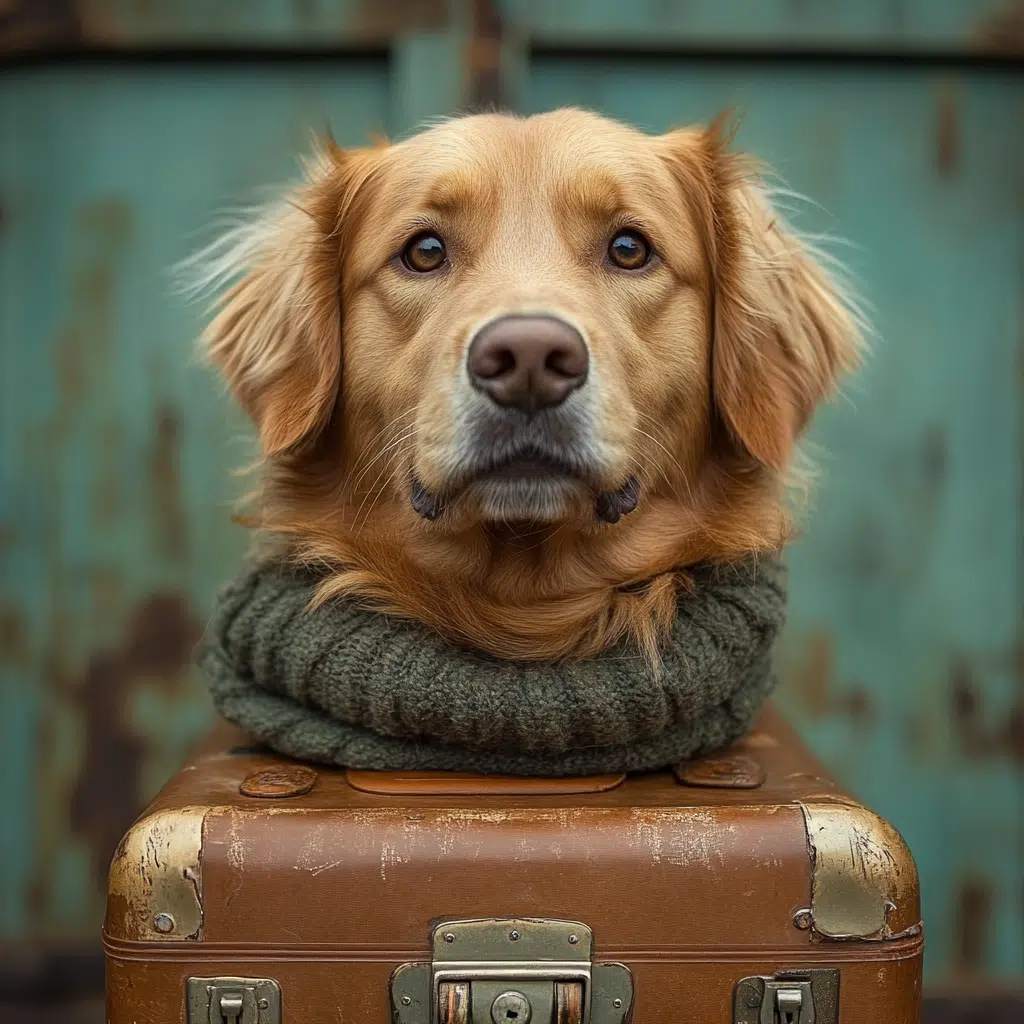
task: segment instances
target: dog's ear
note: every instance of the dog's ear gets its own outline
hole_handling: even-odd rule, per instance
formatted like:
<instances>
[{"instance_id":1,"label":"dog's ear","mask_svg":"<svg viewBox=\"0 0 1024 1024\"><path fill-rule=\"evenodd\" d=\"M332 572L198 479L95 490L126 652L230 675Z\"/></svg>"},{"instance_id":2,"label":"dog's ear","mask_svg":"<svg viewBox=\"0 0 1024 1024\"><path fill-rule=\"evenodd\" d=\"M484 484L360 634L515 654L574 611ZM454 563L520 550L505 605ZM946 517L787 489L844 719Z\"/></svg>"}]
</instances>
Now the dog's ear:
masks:
<instances>
[{"instance_id":1,"label":"dog's ear","mask_svg":"<svg viewBox=\"0 0 1024 1024\"><path fill-rule=\"evenodd\" d=\"M817 406L834 391L841 375L857 366L862 340L859 319L849 295L829 272L821 256L794 234L770 203L755 160L729 150L730 137L722 119L704 131L687 133L686 161L706 191L700 196L711 276L712 300L712 387L716 410L733 439L757 461L781 473L787 468L796 441Z\"/></svg>"},{"instance_id":2,"label":"dog's ear","mask_svg":"<svg viewBox=\"0 0 1024 1024\"><path fill-rule=\"evenodd\" d=\"M200 338L200 348L224 376L231 389L258 429L264 455L276 455L316 436L328 420L340 389L342 312L341 305L342 247L347 236L346 223L355 197L372 172L379 148L344 151L328 140L305 165L305 181L283 199L259 211L194 258L186 269L204 290L235 280L217 302L215 315Z\"/></svg>"}]
</instances>

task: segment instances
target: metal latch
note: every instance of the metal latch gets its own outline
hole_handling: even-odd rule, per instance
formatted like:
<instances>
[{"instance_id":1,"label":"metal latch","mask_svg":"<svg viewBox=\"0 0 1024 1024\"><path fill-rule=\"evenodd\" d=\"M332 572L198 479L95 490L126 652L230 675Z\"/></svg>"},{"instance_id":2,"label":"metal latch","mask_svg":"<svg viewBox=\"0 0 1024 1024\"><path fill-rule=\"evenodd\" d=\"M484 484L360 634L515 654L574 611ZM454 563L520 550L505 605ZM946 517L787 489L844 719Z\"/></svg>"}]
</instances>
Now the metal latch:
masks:
<instances>
[{"instance_id":1,"label":"metal latch","mask_svg":"<svg viewBox=\"0 0 1024 1024\"><path fill-rule=\"evenodd\" d=\"M734 997L734 1024L839 1024L839 971L835 969L812 969L807 971L790 970L780 971L772 976L752 976L741 979L736 985Z\"/></svg>"},{"instance_id":2,"label":"metal latch","mask_svg":"<svg viewBox=\"0 0 1024 1024\"><path fill-rule=\"evenodd\" d=\"M432 960L428 963L410 963L397 968L390 981L394 1024L627 1024L633 1003L633 982L629 970L621 964L593 962L593 936L588 926L574 922L530 919L490 919L446 922L436 927L431 934Z\"/></svg>"},{"instance_id":3,"label":"metal latch","mask_svg":"<svg viewBox=\"0 0 1024 1024\"><path fill-rule=\"evenodd\" d=\"M188 978L186 985L187 1024L281 1024L281 996L279 984L271 979L255 979L228 977L199 978Z\"/></svg>"}]
</instances>

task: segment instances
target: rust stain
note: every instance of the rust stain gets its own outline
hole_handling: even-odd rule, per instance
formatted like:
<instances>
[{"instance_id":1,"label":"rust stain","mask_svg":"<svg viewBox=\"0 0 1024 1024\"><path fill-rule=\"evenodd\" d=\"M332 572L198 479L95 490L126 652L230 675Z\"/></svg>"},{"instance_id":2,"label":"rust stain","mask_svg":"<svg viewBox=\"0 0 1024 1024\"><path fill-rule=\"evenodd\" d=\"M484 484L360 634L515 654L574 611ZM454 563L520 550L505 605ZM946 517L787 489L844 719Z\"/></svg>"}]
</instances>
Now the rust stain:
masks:
<instances>
[{"instance_id":1,"label":"rust stain","mask_svg":"<svg viewBox=\"0 0 1024 1024\"><path fill-rule=\"evenodd\" d=\"M75 251L76 255L71 277L71 300L67 325L57 333L55 348L55 364L59 401L53 429L56 441L68 435L76 410L83 404L90 380L100 379L102 367L98 357L109 349L114 330L116 271L131 231L131 211L123 201L108 199L85 204L76 217Z\"/></svg>"},{"instance_id":2,"label":"rust stain","mask_svg":"<svg viewBox=\"0 0 1024 1024\"><path fill-rule=\"evenodd\" d=\"M831 636L822 629L811 634L807 639L803 663L795 674L794 683L797 694L807 711L815 717L821 717L827 712L829 704L829 688L834 666L834 654Z\"/></svg>"},{"instance_id":3,"label":"rust stain","mask_svg":"<svg viewBox=\"0 0 1024 1024\"><path fill-rule=\"evenodd\" d=\"M496 109L501 107L504 100L502 78L502 54L503 24L501 14L496 0L473 0L471 5L472 17L472 29L468 54L469 98L470 105L477 109Z\"/></svg>"},{"instance_id":4,"label":"rust stain","mask_svg":"<svg viewBox=\"0 0 1024 1024\"><path fill-rule=\"evenodd\" d=\"M85 204L78 214L78 222L82 236L94 247L96 256L81 265L73 280L73 298L83 309L108 310L114 293L115 275L115 263L112 257L121 251L130 234L132 220L131 211L123 201L116 199L102 199Z\"/></svg>"},{"instance_id":5,"label":"rust stain","mask_svg":"<svg viewBox=\"0 0 1024 1024\"><path fill-rule=\"evenodd\" d=\"M120 725L103 717L111 711L103 697L104 660L83 670L71 657L99 614L73 602L78 576L67 549L67 534L63 527L69 500L68 481L61 467L69 456L95 466L90 450L97 438L88 411L97 404L108 409L112 376L108 364L116 337L118 271L124 263L132 224L131 209L121 200L106 198L80 205L67 229L71 254L65 317L54 338L53 350L56 402L52 417L40 428L38 467L42 492L46 498L38 527L44 542L46 597L48 605L46 632L40 639L40 673L46 685L36 754L40 793L52 795L38 804L39 851L34 867L33 895L42 920L61 914L47 903L54 895L52 881L69 826L67 804L76 781L68 775L77 770L79 735L89 746L87 772L100 773L108 737L114 748L108 756L115 761L124 744ZM85 796L92 792L92 806L78 807L84 844L94 839L106 847L95 851L96 884L89 898L96 901L105 888L103 878L115 831L125 825L138 809L132 780L109 770L110 790L105 792L102 779L91 791L88 776L78 781ZM92 703L91 717L83 714L78 702L84 697ZM72 735L75 750L67 750Z\"/></svg>"},{"instance_id":6,"label":"rust stain","mask_svg":"<svg viewBox=\"0 0 1024 1024\"><path fill-rule=\"evenodd\" d=\"M946 430L941 425L934 425L923 434L920 454L922 474L925 487L930 496L935 496L940 491L948 475L949 463L949 448Z\"/></svg>"},{"instance_id":7,"label":"rust stain","mask_svg":"<svg viewBox=\"0 0 1024 1024\"><path fill-rule=\"evenodd\" d=\"M359 0L352 24L352 34L368 40L374 40L390 44L395 36L401 33L424 32L441 32L447 27L449 18L449 0Z\"/></svg>"},{"instance_id":8,"label":"rust stain","mask_svg":"<svg viewBox=\"0 0 1024 1024\"><path fill-rule=\"evenodd\" d=\"M810 716L818 718L831 714L845 715L858 727L869 727L877 721L878 712L870 692L864 684L856 681L843 689L833 686L835 670L835 654L831 635L823 629L810 633L806 640L802 657L788 674L783 674L795 695Z\"/></svg>"},{"instance_id":9,"label":"rust stain","mask_svg":"<svg viewBox=\"0 0 1024 1024\"><path fill-rule=\"evenodd\" d=\"M1010 756L1018 766L1024 766L1024 703L1017 702L1011 709L1009 714L1005 733L1007 750Z\"/></svg>"},{"instance_id":10,"label":"rust stain","mask_svg":"<svg viewBox=\"0 0 1024 1024\"><path fill-rule=\"evenodd\" d=\"M28 661L28 627L24 613L21 608L12 602L0 602L0 663L19 668L24 668Z\"/></svg>"},{"instance_id":11,"label":"rust stain","mask_svg":"<svg viewBox=\"0 0 1024 1024\"><path fill-rule=\"evenodd\" d=\"M981 700L975 685L970 665L963 659L958 659L954 662L951 672L951 696L954 718L957 723L969 723L974 721L980 709Z\"/></svg>"},{"instance_id":12,"label":"rust stain","mask_svg":"<svg viewBox=\"0 0 1024 1024\"><path fill-rule=\"evenodd\" d=\"M162 403L156 413L154 440L150 460L150 477L153 505L153 521L156 534L156 546L161 555L169 559L179 560L186 555L186 517L182 502L179 460L181 441L182 420L180 412L168 403Z\"/></svg>"},{"instance_id":13,"label":"rust stain","mask_svg":"<svg viewBox=\"0 0 1024 1024\"><path fill-rule=\"evenodd\" d=\"M118 421L106 421L99 430L98 458L99 464L91 482L90 495L90 519L95 528L111 527L118 519L121 501L121 481L124 470L121 448L122 430Z\"/></svg>"},{"instance_id":14,"label":"rust stain","mask_svg":"<svg viewBox=\"0 0 1024 1024\"><path fill-rule=\"evenodd\" d=\"M991 885L983 879L967 878L961 884L958 894L956 934L958 967L967 972L978 971L984 968L988 943L988 935L993 905L993 895Z\"/></svg>"},{"instance_id":15,"label":"rust stain","mask_svg":"<svg viewBox=\"0 0 1024 1024\"><path fill-rule=\"evenodd\" d=\"M877 711L870 693L863 684L854 684L838 695L830 703L830 709L847 714L856 725L865 726L873 724L877 719Z\"/></svg>"},{"instance_id":16,"label":"rust stain","mask_svg":"<svg viewBox=\"0 0 1024 1024\"><path fill-rule=\"evenodd\" d=\"M119 616L122 605L123 581L120 574L115 568L105 565L92 565L87 571L87 579L89 590L89 600L97 621L113 621Z\"/></svg>"},{"instance_id":17,"label":"rust stain","mask_svg":"<svg viewBox=\"0 0 1024 1024\"><path fill-rule=\"evenodd\" d=\"M59 399L58 415L61 420L66 420L72 408L78 405L86 392L85 347L80 336L76 330L67 328L61 330L56 337L55 350L55 362L56 380Z\"/></svg>"},{"instance_id":18,"label":"rust stain","mask_svg":"<svg viewBox=\"0 0 1024 1024\"><path fill-rule=\"evenodd\" d=\"M1024 765L1024 705L1019 698L1010 708L1003 723L987 724L983 704L983 694L976 681L971 663L962 656L954 659L950 672L950 696L953 725L961 753L970 760L986 760L995 758L1008 757L1018 765Z\"/></svg>"},{"instance_id":19,"label":"rust stain","mask_svg":"<svg viewBox=\"0 0 1024 1024\"><path fill-rule=\"evenodd\" d=\"M93 867L99 882L104 884L110 856L130 823L142 809L139 779L146 752L144 740L135 733L127 717L138 684L156 679L167 689L177 690L182 684L191 660L192 650L200 635L200 624L183 598L175 593L156 593L140 603L130 621L124 643L120 648L96 652L89 660L82 680L76 686L58 680L58 688L79 705L85 731L85 750L82 768L70 801L70 824L73 831L85 837L95 857Z\"/></svg>"},{"instance_id":20,"label":"rust stain","mask_svg":"<svg viewBox=\"0 0 1024 1024\"><path fill-rule=\"evenodd\" d=\"M1003 10L987 18L979 24L972 37L973 48L988 54L998 56L1024 56L1024 2L1020 0L1008 0Z\"/></svg>"},{"instance_id":21,"label":"rust stain","mask_svg":"<svg viewBox=\"0 0 1024 1024\"><path fill-rule=\"evenodd\" d=\"M74 0L8 0L0 5L0 54L7 55L22 54L55 49L64 50L80 45L82 41L82 28Z\"/></svg>"},{"instance_id":22,"label":"rust stain","mask_svg":"<svg viewBox=\"0 0 1024 1024\"><path fill-rule=\"evenodd\" d=\"M126 647L127 663L139 673L161 677L176 685L181 681L181 670L189 667L192 652L200 636L200 624L183 597L175 593L160 593L153 595L140 604L129 628L129 642Z\"/></svg>"},{"instance_id":23,"label":"rust stain","mask_svg":"<svg viewBox=\"0 0 1024 1024\"><path fill-rule=\"evenodd\" d=\"M957 98L951 90L947 89L939 96L937 114L936 143L936 165L940 178L950 178L956 172L960 157L961 137L959 119L959 106Z\"/></svg>"}]
</instances>

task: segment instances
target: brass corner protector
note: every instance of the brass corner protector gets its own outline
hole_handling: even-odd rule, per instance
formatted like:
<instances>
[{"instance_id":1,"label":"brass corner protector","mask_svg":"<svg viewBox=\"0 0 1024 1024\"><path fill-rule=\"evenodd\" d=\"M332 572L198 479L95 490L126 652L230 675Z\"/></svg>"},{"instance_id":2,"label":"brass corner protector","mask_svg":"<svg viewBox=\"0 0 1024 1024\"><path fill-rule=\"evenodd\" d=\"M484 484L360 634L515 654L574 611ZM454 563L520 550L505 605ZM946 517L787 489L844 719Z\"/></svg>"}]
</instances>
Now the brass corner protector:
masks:
<instances>
[{"instance_id":1,"label":"brass corner protector","mask_svg":"<svg viewBox=\"0 0 1024 1024\"><path fill-rule=\"evenodd\" d=\"M123 838L114 855L109 872L107 933L115 938L130 941L175 941L200 939L203 919L201 873L201 864L204 820L210 809L205 807L186 807L173 810L156 811L140 818Z\"/></svg>"},{"instance_id":2,"label":"brass corner protector","mask_svg":"<svg viewBox=\"0 0 1024 1024\"><path fill-rule=\"evenodd\" d=\"M916 865L903 837L884 819L856 802L831 801L802 804L812 868L810 924L815 933L825 938L881 941L913 937L921 934L919 886Z\"/></svg>"}]
</instances>

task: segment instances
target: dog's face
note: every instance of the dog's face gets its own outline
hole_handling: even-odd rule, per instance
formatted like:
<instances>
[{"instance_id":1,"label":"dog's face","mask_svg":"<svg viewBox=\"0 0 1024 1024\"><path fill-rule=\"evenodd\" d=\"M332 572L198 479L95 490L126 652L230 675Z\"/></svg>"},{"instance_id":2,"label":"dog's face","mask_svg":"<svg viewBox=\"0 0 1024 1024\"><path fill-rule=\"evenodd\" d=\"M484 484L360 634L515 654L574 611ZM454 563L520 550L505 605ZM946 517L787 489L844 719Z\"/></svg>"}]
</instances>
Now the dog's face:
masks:
<instances>
[{"instance_id":1,"label":"dog's face","mask_svg":"<svg viewBox=\"0 0 1024 1024\"><path fill-rule=\"evenodd\" d=\"M617 621L615 586L700 560L774 547L785 531L778 494L796 441L812 412L855 359L859 335L841 292L770 207L751 162L730 152L717 129L685 129L654 138L584 111L562 110L528 119L489 114L446 122L404 142L350 151L328 144L309 165L306 184L200 257L206 284L241 274L204 335L205 346L258 426L275 493L263 521L295 537L311 559L337 565L349 591L371 591L391 606L468 636L498 653L514 649L495 641L513 604L522 624L552 597L590 604L577 617L594 647L607 632L599 621ZM515 541L524 522L546 530L549 574L531 591ZM578 648L565 613L552 611L551 652ZM660 601L665 615L674 607L669 588Z\"/></svg>"},{"instance_id":2,"label":"dog's face","mask_svg":"<svg viewBox=\"0 0 1024 1024\"><path fill-rule=\"evenodd\" d=\"M268 453L293 447L333 419L344 440L350 486L402 491L413 512L428 519L542 521L589 517L614 522L645 494L682 493L696 485L717 417L754 459L781 472L800 427L851 354L852 326L828 284L716 141L699 129L654 138L594 115L571 110L525 119L494 115L450 121L398 145L323 155L296 207L246 241L262 250L209 332L209 345L262 428Z\"/></svg>"},{"instance_id":3,"label":"dog's face","mask_svg":"<svg viewBox=\"0 0 1024 1024\"><path fill-rule=\"evenodd\" d=\"M349 287L344 300L343 418L393 436L407 435L408 487L414 508L422 515L493 520L551 520L631 510L639 476L658 465L669 442L675 473L692 472L707 425L709 348L707 271L700 232L673 169L669 146L614 123L565 112L531 120L487 117L451 122L384 153L347 258ZM375 445L360 425L354 444Z\"/></svg>"}]
</instances>

